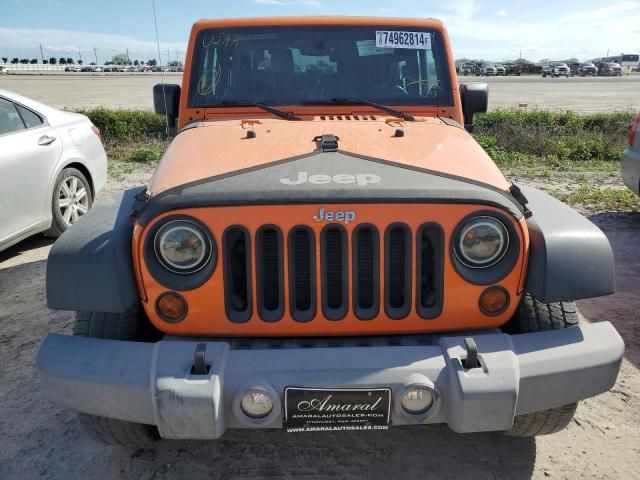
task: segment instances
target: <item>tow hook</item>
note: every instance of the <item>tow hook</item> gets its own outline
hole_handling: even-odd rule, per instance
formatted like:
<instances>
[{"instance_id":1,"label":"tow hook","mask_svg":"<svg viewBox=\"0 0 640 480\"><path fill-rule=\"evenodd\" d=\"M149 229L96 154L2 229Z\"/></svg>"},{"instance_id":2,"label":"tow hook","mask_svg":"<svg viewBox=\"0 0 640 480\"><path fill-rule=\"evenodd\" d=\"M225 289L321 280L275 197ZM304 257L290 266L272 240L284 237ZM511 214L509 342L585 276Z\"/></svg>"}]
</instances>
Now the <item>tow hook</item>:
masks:
<instances>
[{"instance_id":1,"label":"tow hook","mask_svg":"<svg viewBox=\"0 0 640 480\"><path fill-rule=\"evenodd\" d=\"M467 352L466 357L462 360L462 364L465 369L469 369L478 368L481 366L478 359L478 354L477 347L476 343L472 337L465 337L464 342Z\"/></svg>"},{"instance_id":2,"label":"tow hook","mask_svg":"<svg viewBox=\"0 0 640 480\"><path fill-rule=\"evenodd\" d=\"M206 353L206 343L199 343L196 348L194 352L194 361L190 373L193 375L206 375L210 372L211 365L206 363L205 353Z\"/></svg>"}]
</instances>

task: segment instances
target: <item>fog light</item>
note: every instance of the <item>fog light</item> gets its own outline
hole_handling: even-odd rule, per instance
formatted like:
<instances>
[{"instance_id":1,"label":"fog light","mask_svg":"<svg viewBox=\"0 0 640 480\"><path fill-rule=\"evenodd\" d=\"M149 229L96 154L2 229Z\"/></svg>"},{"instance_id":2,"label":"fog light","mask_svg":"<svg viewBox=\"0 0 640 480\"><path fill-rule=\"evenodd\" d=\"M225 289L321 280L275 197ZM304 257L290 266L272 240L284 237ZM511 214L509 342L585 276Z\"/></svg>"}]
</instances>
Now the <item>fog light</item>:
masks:
<instances>
[{"instance_id":1,"label":"fog light","mask_svg":"<svg viewBox=\"0 0 640 480\"><path fill-rule=\"evenodd\" d=\"M270 414L273 409L273 402L269 395L265 392L260 390L251 390L242 397L240 404L242 411L248 416L254 418L263 418Z\"/></svg>"},{"instance_id":2,"label":"fog light","mask_svg":"<svg viewBox=\"0 0 640 480\"><path fill-rule=\"evenodd\" d=\"M425 386L418 385L409 388L404 394L401 400L401 404L404 410L409 413L415 415L426 412L434 403L434 396L432 390Z\"/></svg>"},{"instance_id":3,"label":"fog light","mask_svg":"<svg viewBox=\"0 0 640 480\"><path fill-rule=\"evenodd\" d=\"M157 299L156 308L157 312L162 319L163 320L170 323L175 323L179 322L185 318L188 309L186 300L182 296L175 292L165 292Z\"/></svg>"},{"instance_id":4,"label":"fog light","mask_svg":"<svg viewBox=\"0 0 640 480\"><path fill-rule=\"evenodd\" d=\"M509 304L509 294L505 288L498 286L491 286L482 292L479 298L479 308L485 315L494 316L501 314L505 311Z\"/></svg>"}]
</instances>

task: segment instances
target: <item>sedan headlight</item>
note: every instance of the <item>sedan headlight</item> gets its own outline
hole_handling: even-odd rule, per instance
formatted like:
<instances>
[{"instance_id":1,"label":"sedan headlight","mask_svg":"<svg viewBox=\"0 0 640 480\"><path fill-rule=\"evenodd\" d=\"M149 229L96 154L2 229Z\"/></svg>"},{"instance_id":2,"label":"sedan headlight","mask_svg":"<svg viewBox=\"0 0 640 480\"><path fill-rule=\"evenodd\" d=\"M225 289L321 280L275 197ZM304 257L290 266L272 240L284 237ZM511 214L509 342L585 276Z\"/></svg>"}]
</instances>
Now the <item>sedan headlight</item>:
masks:
<instances>
[{"instance_id":1,"label":"sedan headlight","mask_svg":"<svg viewBox=\"0 0 640 480\"><path fill-rule=\"evenodd\" d=\"M502 259L508 249L509 243L509 237L507 229L503 223L497 219L489 216L479 216L468 221L461 229L458 237L455 241L454 251L456 256L461 263L470 268L485 268L494 265Z\"/></svg>"},{"instance_id":2,"label":"sedan headlight","mask_svg":"<svg viewBox=\"0 0 640 480\"><path fill-rule=\"evenodd\" d=\"M180 274L188 274L196 272L203 268L211 259L213 249L208 236L199 226L186 220L174 220L166 223L157 231L154 241L155 254L162 265L169 271Z\"/></svg>"}]
</instances>

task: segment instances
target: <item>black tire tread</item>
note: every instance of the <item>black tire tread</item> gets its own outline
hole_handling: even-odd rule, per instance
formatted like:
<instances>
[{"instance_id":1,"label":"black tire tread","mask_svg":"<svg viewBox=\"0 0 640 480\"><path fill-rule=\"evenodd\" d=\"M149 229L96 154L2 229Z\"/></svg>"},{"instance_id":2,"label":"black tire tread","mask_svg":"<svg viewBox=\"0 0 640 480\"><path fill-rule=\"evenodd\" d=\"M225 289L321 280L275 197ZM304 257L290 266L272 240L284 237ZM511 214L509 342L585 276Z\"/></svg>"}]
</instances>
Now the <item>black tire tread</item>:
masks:
<instances>
[{"instance_id":1,"label":"black tire tread","mask_svg":"<svg viewBox=\"0 0 640 480\"><path fill-rule=\"evenodd\" d=\"M504 330L510 334L529 333L550 330L569 328L578 325L578 317L577 308L574 302L559 302L546 304L536 299L529 294L524 294L513 318L505 325Z\"/></svg>"},{"instance_id":2,"label":"black tire tread","mask_svg":"<svg viewBox=\"0 0 640 480\"><path fill-rule=\"evenodd\" d=\"M95 312L77 312L73 331L74 335L95 338L129 341L138 340L138 329L140 325L140 316L139 307L136 307L122 314ZM141 424L103 417L82 414L78 414L80 422L93 438L109 445L118 445L130 447L142 447L160 439L156 426Z\"/></svg>"},{"instance_id":3,"label":"black tire tread","mask_svg":"<svg viewBox=\"0 0 640 480\"><path fill-rule=\"evenodd\" d=\"M544 303L525 292L514 315L502 329L511 334L530 333L576 327L578 323L578 312L575 302L568 302ZM502 433L509 436L528 437L555 433L563 429L571 422L577 407L577 402L546 410L522 415L515 416L513 428Z\"/></svg>"},{"instance_id":4,"label":"black tire tread","mask_svg":"<svg viewBox=\"0 0 640 480\"><path fill-rule=\"evenodd\" d=\"M529 437L556 433L564 429L572 420L577 407L577 402L559 407L529 414L521 415L515 417L513 426L510 430L503 432L506 436Z\"/></svg>"}]
</instances>

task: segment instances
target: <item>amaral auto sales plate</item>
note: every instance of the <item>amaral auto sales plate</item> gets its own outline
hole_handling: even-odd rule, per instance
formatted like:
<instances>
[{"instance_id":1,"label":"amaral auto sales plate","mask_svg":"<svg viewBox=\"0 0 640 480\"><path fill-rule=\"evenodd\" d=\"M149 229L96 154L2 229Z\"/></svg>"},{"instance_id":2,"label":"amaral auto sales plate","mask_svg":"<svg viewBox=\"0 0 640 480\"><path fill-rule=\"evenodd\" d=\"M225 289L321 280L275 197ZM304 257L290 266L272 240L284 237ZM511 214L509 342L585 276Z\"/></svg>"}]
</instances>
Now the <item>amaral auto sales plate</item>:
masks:
<instances>
[{"instance_id":1,"label":"amaral auto sales plate","mask_svg":"<svg viewBox=\"0 0 640 480\"><path fill-rule=\"evenodd\" d=\"M284 428L288 432L341 431L366 430L387 430L390 419L391 393L390 388L368 389L337 389L286 387L285 392L285 415Z\"/></svg>"}]
</instances>

